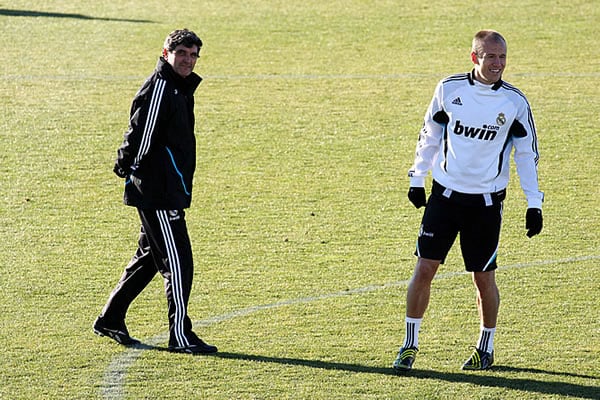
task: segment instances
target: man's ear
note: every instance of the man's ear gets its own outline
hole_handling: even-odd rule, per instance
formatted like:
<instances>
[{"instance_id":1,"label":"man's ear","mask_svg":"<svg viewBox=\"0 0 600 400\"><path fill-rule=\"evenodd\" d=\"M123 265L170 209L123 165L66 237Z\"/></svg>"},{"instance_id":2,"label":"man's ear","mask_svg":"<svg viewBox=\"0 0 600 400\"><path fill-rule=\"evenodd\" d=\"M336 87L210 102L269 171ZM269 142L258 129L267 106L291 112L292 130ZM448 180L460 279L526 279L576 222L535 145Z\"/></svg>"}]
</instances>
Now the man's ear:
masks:
<instances>
[{"instance_id":1,"label":"man's ear","mask_svg":"<svg viewBox=\"0 0 600 400\"><path fill-rule=\"evenodd\" d=\"M162 57L166 59L168 55L168 50L167 48L163 48L162 54L164 56Z\"/></svg>"},{"instance_id":2,"label":"man's ear","mask_svg":"<svg viewBox=\"0 0 600 400\"><path fill-rule=\"evenodd\" d=\"M471 53L471 59L474 65L475 64L479 64L478 58L476 53L473 50Z\"/></svg>"}]
</instances>

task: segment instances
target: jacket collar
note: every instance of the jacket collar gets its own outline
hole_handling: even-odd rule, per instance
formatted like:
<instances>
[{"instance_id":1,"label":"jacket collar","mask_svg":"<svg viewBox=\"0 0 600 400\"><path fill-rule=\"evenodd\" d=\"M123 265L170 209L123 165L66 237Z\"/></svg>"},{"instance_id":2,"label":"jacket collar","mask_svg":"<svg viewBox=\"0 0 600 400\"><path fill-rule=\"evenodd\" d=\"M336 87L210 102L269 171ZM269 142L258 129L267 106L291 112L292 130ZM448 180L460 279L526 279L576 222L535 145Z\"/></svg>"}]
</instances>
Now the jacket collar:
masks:
<instances>
[{"instance_id":1,"label":"jacket collar","mask_svg":"<svg viewBox=\"0 0 600 400\"><path fill-rule=\"evenodd\" d=\"M193 71L188 77L184 78L179 75L175 72L170 64L161 56L158 60L156 68L156 71L166 79L173 82L176 86L193 94L196 89L199 85L203 79Z\"/></svg>"}]
</instances>

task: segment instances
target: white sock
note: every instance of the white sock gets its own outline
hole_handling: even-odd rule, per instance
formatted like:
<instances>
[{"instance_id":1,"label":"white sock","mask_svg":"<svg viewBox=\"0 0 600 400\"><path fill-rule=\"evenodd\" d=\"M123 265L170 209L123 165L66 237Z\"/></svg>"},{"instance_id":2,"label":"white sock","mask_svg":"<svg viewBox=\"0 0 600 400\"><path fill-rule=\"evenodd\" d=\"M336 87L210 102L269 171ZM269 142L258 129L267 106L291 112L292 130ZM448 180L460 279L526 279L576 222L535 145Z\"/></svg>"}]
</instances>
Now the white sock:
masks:
<instances>
[{"instance_id":1,"label":"white sock","mask_svg":"<svg viewBox=\"0 0 600 400\"><path fill-rule=\"evenodd\" d=\"M481 325L480 335L477 344L477 348L482 351L489 353L492 353L494 349L494 337L496 328L487 328Z\"/></svg>"},{"instance_id":2,"label":"white sock","mask_svg":"<svg viewBox=\"0 0 600 400\"><path fill-rule=\"evenodd\" d=\"M415 318L405 317L406 325L406 335L404 340L403 347L413 347L418 348L418 336L422 319L423 318Z\"/></svg>"}]
</instances>

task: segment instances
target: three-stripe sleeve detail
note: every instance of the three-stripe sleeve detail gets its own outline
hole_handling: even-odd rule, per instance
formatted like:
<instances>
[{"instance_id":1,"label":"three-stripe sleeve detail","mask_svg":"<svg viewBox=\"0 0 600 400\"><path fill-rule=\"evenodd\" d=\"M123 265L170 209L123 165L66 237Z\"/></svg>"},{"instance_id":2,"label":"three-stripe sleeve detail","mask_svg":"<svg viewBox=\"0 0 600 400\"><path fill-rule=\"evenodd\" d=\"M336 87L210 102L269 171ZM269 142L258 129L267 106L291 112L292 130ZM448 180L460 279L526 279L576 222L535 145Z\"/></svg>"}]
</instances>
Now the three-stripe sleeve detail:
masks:
<instances>
[{"instance_id":1,"label":"three-stripe sleeve detail","mask_svg":"<svg viewBox=\"0 0 600 400\"><path fill-rule=\"evenodd\" d=\"M142 140L134 164L137 165L145 154L149 151L153 132L155 128L159 113L160 105L166 84L166 81L162 79L158 79L155 84L150 101L150 104L142 137Z\"/></svg>"}]
</instances>

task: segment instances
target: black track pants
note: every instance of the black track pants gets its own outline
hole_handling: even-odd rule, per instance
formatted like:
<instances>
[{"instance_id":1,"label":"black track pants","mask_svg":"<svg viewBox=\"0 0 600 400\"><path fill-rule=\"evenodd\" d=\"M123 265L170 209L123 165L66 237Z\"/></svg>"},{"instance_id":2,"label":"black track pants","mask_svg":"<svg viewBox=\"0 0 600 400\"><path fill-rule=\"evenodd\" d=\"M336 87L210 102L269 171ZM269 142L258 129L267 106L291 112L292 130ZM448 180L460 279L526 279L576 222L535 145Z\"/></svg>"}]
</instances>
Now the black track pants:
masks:
<instances>
[{"instance_id":1,"label":"black track pants","mask_svg":"<svg viewBox=\"0 0 600 400\"><path fill-rule=\"evenodd\" d=\"M197 337L192 331L191 321L187 314L187 309L193 277L193 262L191 245L187 230L184 210L145 210L137 209L142 223L139 239L138 249L126 268L120 280L110 296L101 314L107 323L118 327L123 324L127 310L132 302L148 284L158 272L163 276L168 306L169 328L170 335L169 342L169 347L182 347L195 344Z\"/></svg>"}]
</instances>

